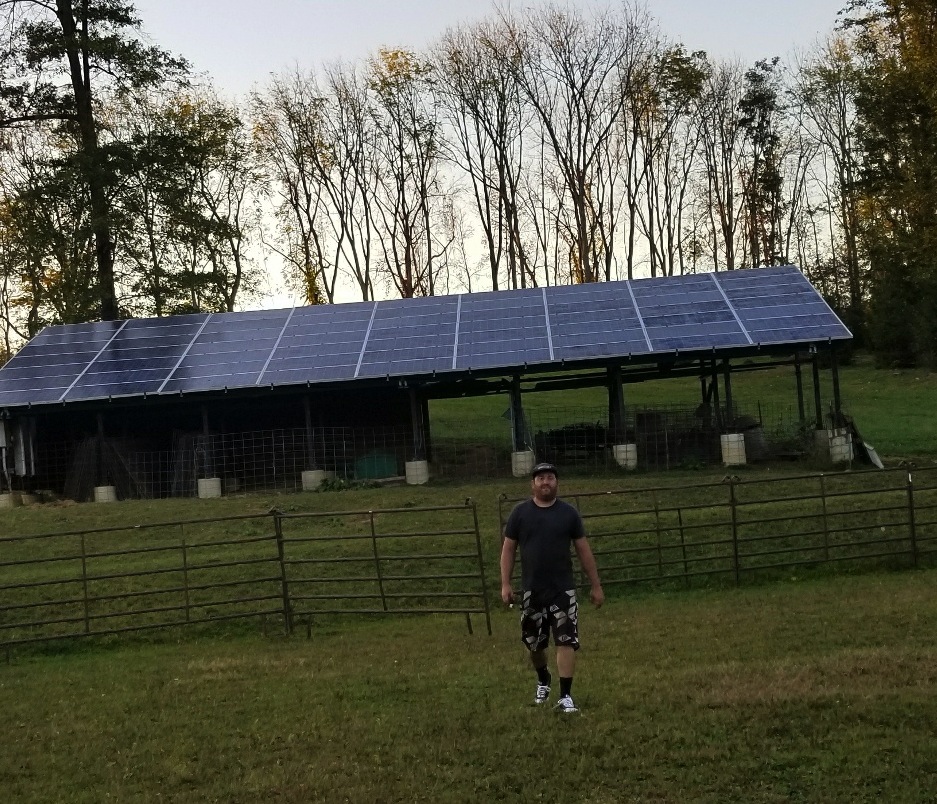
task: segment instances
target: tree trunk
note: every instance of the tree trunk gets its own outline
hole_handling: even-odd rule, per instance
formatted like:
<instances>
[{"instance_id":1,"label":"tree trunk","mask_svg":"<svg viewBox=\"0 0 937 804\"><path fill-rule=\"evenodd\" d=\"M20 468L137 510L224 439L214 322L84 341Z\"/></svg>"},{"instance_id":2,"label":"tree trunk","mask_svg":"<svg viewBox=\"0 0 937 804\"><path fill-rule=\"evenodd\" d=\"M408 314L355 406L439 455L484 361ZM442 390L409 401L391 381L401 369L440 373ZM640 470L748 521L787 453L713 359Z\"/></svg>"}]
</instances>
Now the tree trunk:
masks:
<instances>
[{"instance_id":1,"label":"tree trunk","mask_svg":"<svg viewBox=\"0 0 937 804\"><path fill-rule=\"evenodd\" d=\"M94 116L87 49L87 10L83 1L82 31L78 32L75 21L72 0L57 0L56 5L58 19L63 32L71 82L75 99L83 160L83 169L88 184L91 210L91 225L95 240L101 320L114 320L119 317L114 280L114 246L110 225L110 208L106 191L106 180L102 156L98 143L96 124Z\"/></svg>"}]
</instances>

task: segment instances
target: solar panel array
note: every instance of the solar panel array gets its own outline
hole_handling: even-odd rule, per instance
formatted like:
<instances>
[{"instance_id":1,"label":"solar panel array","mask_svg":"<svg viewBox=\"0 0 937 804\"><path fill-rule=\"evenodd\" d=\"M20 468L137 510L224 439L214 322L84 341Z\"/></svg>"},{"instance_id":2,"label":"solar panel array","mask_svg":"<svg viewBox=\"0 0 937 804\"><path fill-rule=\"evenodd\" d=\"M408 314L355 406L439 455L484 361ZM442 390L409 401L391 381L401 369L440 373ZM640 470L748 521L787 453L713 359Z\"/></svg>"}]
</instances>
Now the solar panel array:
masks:
<instances>
[{"instance_id":1,"label":"solar panel array","mask_svg":"<svg viewBox=\"0 0 937 804\"><path fill-rule=\"evenodd\" d=\"M669 354L850 339L850 333L797 268L780 267L642 280L238 313L207 314L47 327L0 369L0 406L20 406L102 398L198 392L264 386L286 386L381 377L412 377L478 370L543 367L556 362L656 356Z\"/></svg>"}]
</instances>

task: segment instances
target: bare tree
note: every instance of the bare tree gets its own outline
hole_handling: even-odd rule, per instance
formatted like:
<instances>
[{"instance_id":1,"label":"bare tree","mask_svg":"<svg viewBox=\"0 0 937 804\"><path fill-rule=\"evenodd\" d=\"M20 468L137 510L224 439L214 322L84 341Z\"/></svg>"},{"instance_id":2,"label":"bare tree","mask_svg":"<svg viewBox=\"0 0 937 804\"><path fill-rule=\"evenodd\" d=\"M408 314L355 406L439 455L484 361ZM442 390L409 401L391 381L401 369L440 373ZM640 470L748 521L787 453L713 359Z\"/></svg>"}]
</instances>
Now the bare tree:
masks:
<instances>
[{"instance_id":1,"label":"bare tree","mask_svg":"<svg viewBox=\"0 0 937 804\"><path fill-rule=\"evenodd\" d=\"M472 195L484 237L492 289L497 290L501 285L502 261L506 259L506 283L513 288L525 286L530 269L522 231L522 203L519 195L524 166L525 112L516 80L517 66L512 60L524 55L510 49L509 33L500 21L494 20L451 31L445 35L435 51L435 68L438 74L438 97L453 139L449 153L452 160L469 178Z\"/></svg>"},{"instance_id":2,"label":"bare tree","mask_svg":"<svg viewBox=\"0 0 937 804\"><path fill-rule=\"evenodd\" d=\"M441 128L432 88L431 68L428 63L406 50L383 50L370 61L370 86L374 96L373 111L376 131L377 191L372 208L386 275L402 298L434 294L441 263L436 263L453 242L453 234L438 225L446 196L440 173L440 146Z\"/></svg>"},{"instance_id":3,"label":"bare tree","mask_svg":"<svg viewBox=\"0 0 937 804\"><path fill-rule=\"evenodd\" d=\"M534 110L563 182L561 190L567 196L570 219L565 229L570 233L574 274L588 283L609 275L620 208L614 197L621 165L622 147L616 140L634 75L651 47L649 21L644 14L624 5L619 15L602 10L590 18L575 10L548 6L520 20L513 19L509 23L519 82L526 99Z\"/></svg>"},{"instance_id":4,"label":"bare tree","mask_svg":"<svg viewBox=\"0 0 937 804\"><path fill-rule=\"evenodd\" d=\"M740 246L738 241L742 221L741 210L744 198L740 181L744 135L737 110L742 97L743 73L739 63L722 63L712 66L706 77L696 116L699 120L703 158L701 174L698 178L701 212L709 231L704 240L701 234L697 239L701 246L706 242L706 251L716 271L722 268L730 270L739 267L739 250L744 255L744 243Z\"/></svg>"},{"instance_id":5,"label":"bare tree","mask_svg":"<svg viewBox=\"0 0 937 804\"><path fill-rule=\"evenodd\" d=\"M276 213L281 232L286 242L283 247L274 247L291 270L286 280L301 287L306 303L318 303L322 292L328 302L334 301L338 265L327 243L327 232L331 226L327 189L321 180L322 171L316 168L316 162L322 159L322 149L328 145L324 135L327 102L314 77L296 73L274 78L264 93L252 95L255 144L266 166L269 192L279 195Z\"/></svg>"},{"instance_id":6,"label":"bare tree","mask_svg":"<svg viewBox=\"0 0 937 804\"><path fill-rule=\"evenodd\" d=\"M684 269L684 248L686 237L684 218L699 150L700 130L691 113L699 100L706 71L705 54L686 54L681 46L663 48L648 64L648 69L635 84L629 103L629 117L632 131L628 163L628 180L626 185L631 216L627 255L628 277L632 277L635 232L640 231L647 240L650 276L681 274Z\"/></svg>"},{"instance_id":7,"label":"bare tree","mask_svg":"<svg viewBox=\"0 0 937 804\"><path fill-rule=\"evenodd\" d=\"M855 101L858 77L847 43L840 35L831 39L801 64L793 94L799 104L804 133L819 145L820 151L813 188L817 200L809 206L811 227L816 245L813 251L814 259L803 266L820 286L829 288L831 297L837 298L847 313L847 321L857 339L863 336L865 313L864 301L868 291L868 278L864 268L859 246L860 223L858 181L858 148L855 140L856 124ZM841 273L845 292L833 293ZM819 221L823 232L822 237L816 233Z\"/></svg>"}]
</instances>

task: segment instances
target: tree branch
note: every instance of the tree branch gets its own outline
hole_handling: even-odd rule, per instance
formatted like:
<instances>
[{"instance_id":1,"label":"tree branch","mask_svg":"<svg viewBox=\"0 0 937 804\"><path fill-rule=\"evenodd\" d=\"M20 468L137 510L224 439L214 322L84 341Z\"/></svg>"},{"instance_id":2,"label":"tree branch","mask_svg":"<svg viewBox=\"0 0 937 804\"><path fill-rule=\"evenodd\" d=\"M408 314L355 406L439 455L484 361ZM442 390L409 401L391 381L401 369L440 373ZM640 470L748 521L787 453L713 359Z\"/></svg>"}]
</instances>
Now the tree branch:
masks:
<instances>
[{"instance_id":1,"label":"tree branch","mask_svg":"<svg viewBox=\"0 0 937 804\"><path fill-rule=\"evenodd\" d=\"M31 122L38 122L54 120L67 121L77 121L77 115L60 112L58 113L39 113L7 118L0 117L0 129L9 128L22 123ZM2 5L3 0L0 0L0 5Z\"/></svg>"}]
</instances>

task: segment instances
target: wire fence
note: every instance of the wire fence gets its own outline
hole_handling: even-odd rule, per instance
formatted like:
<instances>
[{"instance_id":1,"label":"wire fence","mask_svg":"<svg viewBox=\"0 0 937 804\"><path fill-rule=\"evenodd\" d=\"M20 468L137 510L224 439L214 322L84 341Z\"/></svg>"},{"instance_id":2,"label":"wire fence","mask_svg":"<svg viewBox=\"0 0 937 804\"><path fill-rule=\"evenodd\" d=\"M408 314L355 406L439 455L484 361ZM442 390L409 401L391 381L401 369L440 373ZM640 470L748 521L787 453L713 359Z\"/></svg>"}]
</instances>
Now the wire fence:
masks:
<instances>
[{"instance_id":1,"label":"wire fence","mask_svg":"<svg viewBox=\"0 0 937 804\"><path fill-rule=\"evenodd\" d=\"M92 437L78 443L40 444L37 453L37 487L79 501L93 500L95 486L113 487L118 499L147 499L197 496L199 478L217 478L223 493L302 490L302 472L317 467L339 482L368 483L405 476L405 463L413 458L413 433L406 427L318 427L309 432L304 427L217 434L177 433L171 450L154 450L136 440ZM618 437L609 432L606 408L549 408L530 415L526 424L528 444L540 460L549 460L579 472L606 472L618 469L613 449L616 436L635 446L638 470L654 471L715 465L721 462L720 435L726 428L726 411L660 405L630 409ZM509 422L499 418L484 436L466 434L429 440L430 475L443 479L510 477L513 445ZM796 459L812 453L813 430L804 426L791 408L763 408L759 403L753 413L734 413L731 426L744 434L748 461Z\"/></svg>"},{"instance_id":2,"label":"wire fence","mask_svg":"<svg viewBox=\"0 0 937 804\"><path fill-rule=\"evenodd\" d=\"M471 634L473 613L484 615L489 634L491 626L475 503L469 500L462 506L435 507L288 515L278 511L260 515L171 522L49 534L0 537L0 645L5 647L50 641L249 618L280 620L288 634L298 619L310 630L314 619L327 614L462 614Z\"/></svg>"}]
</instances>

